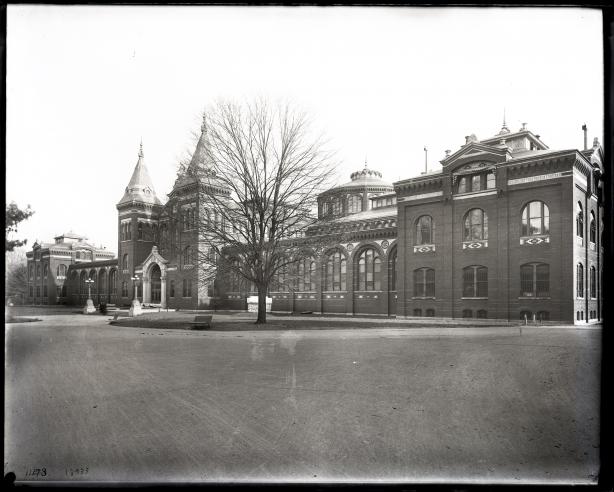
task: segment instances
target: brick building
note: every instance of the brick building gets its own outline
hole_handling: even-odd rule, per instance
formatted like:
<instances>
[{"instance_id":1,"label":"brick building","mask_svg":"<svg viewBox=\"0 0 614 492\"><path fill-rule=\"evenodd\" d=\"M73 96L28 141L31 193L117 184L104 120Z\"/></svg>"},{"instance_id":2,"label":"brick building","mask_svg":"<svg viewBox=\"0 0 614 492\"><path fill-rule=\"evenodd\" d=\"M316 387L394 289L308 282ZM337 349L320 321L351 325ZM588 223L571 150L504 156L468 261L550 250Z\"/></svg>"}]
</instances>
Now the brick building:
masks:
<instances>
[{"instance_id":1,"label":"brick building","mask_svg":"<svg viewBox=\"0 0 614 492\"><path fill-rule=\"evenodd\" d=\"M396 315L400 317L435 317L551 320L584 323L601 319L603 200L603 150L596 138L592 149L552 150L526 126L512 133L505 124L495 136L480 141L472 134L460 149L441 160L442 170L388 184L379 172L366 167L352 174L349 182L326 191L317 198L320 221L306 232L326 246L298 263L291 283L279 279L270 290L275 311ZM109 259L102 250L88 249L92 254L85 259L71 255L64 284L54 283L54 294L32 296L32 300L64 301L82 304L87 297L86 278L94 279L93 300L128 305L136 292L141 302L172 308L219 308L246 309L246 296L257 294L253 287L232 276L214 281L202 281L197 224L207 211L206 196L227 196L229 192L217 183L213 175L194 172L209 167L206 161L207 129L203 122L200 138L188 167L179 174L165 204L157 197L146 167L141 146L134 172L118 205L118 259ZM72 250L87 249L81 238L64 235L58 238ZM34 271L42 256L37 243L28 257ZM223 227L218 216L208 218Z\"/></svg>"}]
</instances>

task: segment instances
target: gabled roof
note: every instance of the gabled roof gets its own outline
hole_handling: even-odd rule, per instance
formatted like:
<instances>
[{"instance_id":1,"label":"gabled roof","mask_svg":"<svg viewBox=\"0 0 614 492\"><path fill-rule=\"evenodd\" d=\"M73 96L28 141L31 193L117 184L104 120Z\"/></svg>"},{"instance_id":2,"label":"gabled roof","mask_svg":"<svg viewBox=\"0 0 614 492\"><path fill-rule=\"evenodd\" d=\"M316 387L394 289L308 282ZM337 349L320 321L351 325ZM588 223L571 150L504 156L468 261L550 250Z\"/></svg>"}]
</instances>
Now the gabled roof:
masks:
<instances>
[{"instance_id":1,"label":"gabled roof","mask_svg":"<svg viewBox=\"0 0 614 492\"><path fill-rule=\"evenodd\" d=\"M138 160L129 183L126 188L122 199L118 202L118 206L131 203L135 201L148 204L162 205L156 194L149 174L144 162L143 148L141 143L138 156Z\"/></svg>"}]
</instances>

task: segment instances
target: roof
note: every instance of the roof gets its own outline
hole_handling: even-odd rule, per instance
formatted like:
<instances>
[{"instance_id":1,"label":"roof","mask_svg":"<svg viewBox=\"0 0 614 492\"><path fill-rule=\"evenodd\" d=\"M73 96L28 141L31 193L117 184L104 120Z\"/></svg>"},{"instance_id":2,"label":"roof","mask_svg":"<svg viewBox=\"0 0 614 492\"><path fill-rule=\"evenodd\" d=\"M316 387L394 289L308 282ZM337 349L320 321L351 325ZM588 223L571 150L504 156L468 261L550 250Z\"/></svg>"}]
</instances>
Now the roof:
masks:
<instances>
[{"instance_id":1,"label":"roof","mask_svg":"<svg viewBox=\"0 0 614 492\"><path fill-rule=\"evenodd\" d=\"M192 184L197 184L200 182L203 184L215 187L224 187L223 184L216 179L212 164L207 152L209 144L208 134L205 115L203 115L203 122L201 126L201 133L194 152L188 165L183 173L178 176L174 184L173 189L180 188Z\"/></svg>"},{"instance_id":2,"label":"roof","mask_svg":"<svg viewBox=\"0 0 614 492\"><path fill-rule=\"evenodd\" d=\"M396 205L394 206L376 208L369 210L339 217L326 222L327 223L336 223L359 222L373 220L388 217L397 217L397 210Z\"/></svg>"},{"instance_id":3,"label":"roof","mask_svg":"<svg viewBox=\"0 0 614 492\"><path fill-rule=\"evenodd\" d=\"M379 171L368 169L366 161L364 167L364 168L351 174L351 181L342 184L334 187L323 193L328 193L335 190L353 188L361 189L370 186L389 187L391 192L393 188L392 184L382 179L382 175Z\"/></svg>"},{"instance_id":4,"label":"roof","mask_svg":"<svg viewBox=\"0 0 614 492\"><path fill-rule=\"evenodd\" d=\"M140 150L138 156L138 160L130 180L126 188L123 196L118 205L131 203L135 201L143 203L161 205L161 203L156 194L146 166L144 162L144 156L141 142Z\"/></svg>"}]
</instances>

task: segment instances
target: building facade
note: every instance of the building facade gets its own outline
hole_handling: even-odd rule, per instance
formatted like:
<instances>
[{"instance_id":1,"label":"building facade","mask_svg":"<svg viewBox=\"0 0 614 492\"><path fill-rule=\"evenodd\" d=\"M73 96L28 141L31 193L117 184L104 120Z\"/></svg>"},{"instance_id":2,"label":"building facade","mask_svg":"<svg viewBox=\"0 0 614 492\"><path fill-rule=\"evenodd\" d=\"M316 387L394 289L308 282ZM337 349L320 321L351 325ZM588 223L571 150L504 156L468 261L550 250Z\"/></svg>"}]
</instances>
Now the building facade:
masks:
<instances>
[{"instance_id":1,"label":"building facade","mask_svg":"<svg viewBox=\"0 0 614 492\"><path fill-rule=\"evenodd\" d=\"M556 321L582 323L600 321L603 256L603 149L596 139L591 149L552 150L525 125L514 133L505 124L495 136L480 141L471 134L457 152L446 154L440 170L390 184L377 172L366 167L352 174L351 180L318 196L318 215L320 220L305 233L324 245L310 257L302 258L291 275L282 271L270 292L274 311L388 315L400 317L434 317ZM206 196L225 197L229 193L210 176L204 183L196 169L206 169L207 128L204 122L199 140L189 165L180 173L165 204L157 197L146 167L142 147L132 176L118 204L118 258L106 258L103 251L87 249L81 237L59 236L64 248L53 247L59 261L62 251L82 248L92 253L84 260L71 254L62 283L48 281L47 295L32 295L31 301L84 303L87 296L85 279L94 279L93 302L107 301L127 306L135 295L144 303L182 309L246 309L246 298L257 291L237 277L203 281L198 223L208 213ZM35 273L42 260L41 245L36 244L27 259ZM32 287L44 284L41 277L32 277ZM226 227L218 217L207 217L219 227Z\"/></svg>"}]
</instances>

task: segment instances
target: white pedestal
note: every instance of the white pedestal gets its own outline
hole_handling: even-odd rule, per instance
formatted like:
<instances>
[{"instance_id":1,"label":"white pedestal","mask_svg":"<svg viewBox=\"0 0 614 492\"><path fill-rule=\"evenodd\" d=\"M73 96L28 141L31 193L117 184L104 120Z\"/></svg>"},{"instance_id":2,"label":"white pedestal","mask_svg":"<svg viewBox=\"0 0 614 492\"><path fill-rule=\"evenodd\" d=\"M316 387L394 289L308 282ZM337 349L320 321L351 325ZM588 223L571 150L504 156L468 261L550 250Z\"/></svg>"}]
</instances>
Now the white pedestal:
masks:
<instances>
[{"instance_id":1,"label":"white pedestal","mask_svg":"<svg viewBox=\"0 0 614 492\"><path fill-rule=\"evenodd\" d=\"M96 309L93 303L93 300L91 299L87 299L86 304L84 307L83 312L85 314L91 314L96 312Z\"/></svg>"},{"instance_id":2,"label":"white pedestal","mask_svg":"<svg viewBox=\"0 0 614 492\"><path fill-rule=\"evenodd\" d=\"M129 317L134 317L142 314L142 308L140 303L137 298L132 301L132 303L129 312Z\"/></svg>"}]
</instances>

